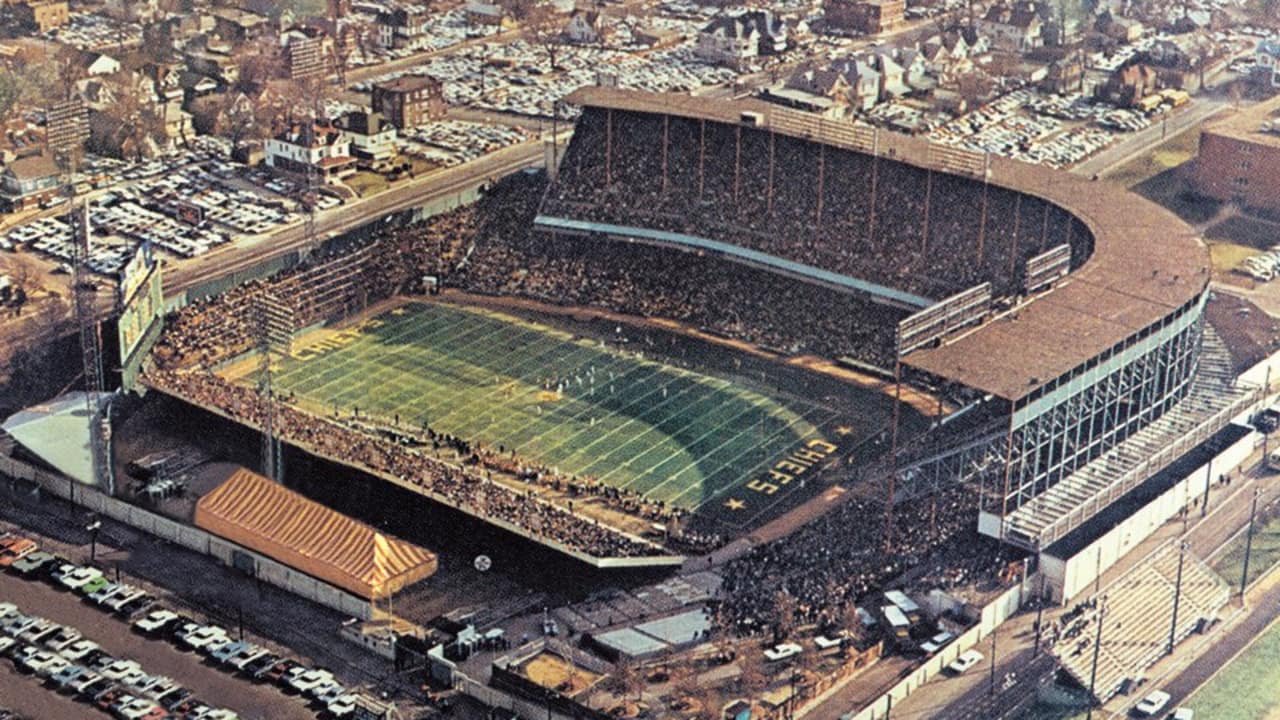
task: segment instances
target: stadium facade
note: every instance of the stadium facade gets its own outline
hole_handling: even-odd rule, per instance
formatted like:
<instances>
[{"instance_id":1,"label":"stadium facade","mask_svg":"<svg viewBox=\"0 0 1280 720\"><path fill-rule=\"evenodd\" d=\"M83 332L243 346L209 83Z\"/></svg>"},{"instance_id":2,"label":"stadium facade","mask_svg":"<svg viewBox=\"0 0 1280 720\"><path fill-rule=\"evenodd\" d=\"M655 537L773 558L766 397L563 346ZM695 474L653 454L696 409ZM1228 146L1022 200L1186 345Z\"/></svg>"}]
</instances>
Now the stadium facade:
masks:
<instances>
[{"instance_id":1,"label":"stadium facade","mask_svg":"<svg viewBox=\"0 0 1280 720\"><path fill-rule=\"evenodd\" d=\"M1249 388L1236 387L1221 342L1205 327L1204 312L1209 293L1209 253L1192 228L1168 211L1113 184L845 123L834 123L755 100L724 101L596 87L581 90L569 99L584 112L535 224L546 233L673 247L778 271L915 315L897 319L898 346L885 349L884 373L952 399L960 407L921 436L901 439L888 459L864 470L864 479L883 482L895 503L929 492L943 482L972 481L982 485L979 531L1035 552L1044 549L1225 425L1256 397ZM822 247L846 242L896 254L891 261L914 268L928 261L911 255L960 250L954 266L966 287L941 287L904 273L887 280L873 263L863 273L823 263ZM848 238L823 228L842 227L831 186L841 166L858 168L833 191L854 199ZM626 175L658 190L650 196L631 187L614 202L600 189ZM693 211L718 217L713 223L662 212L682 192ZM778 222L780 197L802 202L800 223ZM800 229L793 243L752 237L752 221L774 235ZM924 293L934 301L922 310L899 302ZM907 224L911 245L887 237L901 229L889 220ZM642 163L641 171L618 169L622 162ZM788 175L781 175L780 148L785 148ZM896 200L890 182L905 183ZM787 256L761 262L759 253ZM718 152L719 170L707 159Z\"/></svg>"}]
</instances>

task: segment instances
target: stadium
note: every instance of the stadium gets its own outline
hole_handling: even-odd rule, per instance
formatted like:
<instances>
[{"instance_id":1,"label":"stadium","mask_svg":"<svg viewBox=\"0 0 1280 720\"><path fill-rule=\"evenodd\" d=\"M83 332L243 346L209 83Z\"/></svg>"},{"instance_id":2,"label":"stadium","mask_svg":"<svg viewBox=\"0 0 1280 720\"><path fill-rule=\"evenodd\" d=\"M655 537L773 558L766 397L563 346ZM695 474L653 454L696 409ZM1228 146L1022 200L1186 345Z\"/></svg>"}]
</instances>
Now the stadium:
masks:
<instances>
[{"instance_id":1,"label":"stadium","mask_svg":"<svg viewBox=\"0 0 1280 720\"><path fill-rule=\"evenodd\" d=\"M854 602L931 558L950 581L1035 562L1058 601L1075 596L1120 557L1081 553L1162 487L1169 467L1192 451L1222 447L1224 429L1256 399L1256 389L1238 384L1222 343L1203 318L1209 294L1209 254L1195 232L1171 212L1107 183L819 118L753 100L718 100L593 87L568 98L582 110L567 148L551 147L552 167L497 181L477 204L428 218L405 218L338 241L284 271L193 301L170 318L141 376L145 386L264 434L266 473L286 446L371 475L506 532L514 544L532 542L599 568L661 568L735 544L750 549L726 566L723 621L741 629L768 624L778 589L798 599L804 621L836 621ZM838 580L814 581L814 563L826 563ZM756 545L742 538L788 536L779 543Z\"/></svg>"}]
</instances>

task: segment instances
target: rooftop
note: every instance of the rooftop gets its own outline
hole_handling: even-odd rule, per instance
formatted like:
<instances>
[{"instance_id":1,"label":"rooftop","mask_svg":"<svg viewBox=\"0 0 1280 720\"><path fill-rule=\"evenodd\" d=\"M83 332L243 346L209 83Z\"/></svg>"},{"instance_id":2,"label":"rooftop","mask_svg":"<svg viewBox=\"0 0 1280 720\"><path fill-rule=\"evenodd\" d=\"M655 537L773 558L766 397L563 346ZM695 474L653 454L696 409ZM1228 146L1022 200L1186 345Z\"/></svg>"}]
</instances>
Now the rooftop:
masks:
<instances>
[{"instance_id":1,"label":"rooftop","mask_svg":"<svg viewBox=\"0 0 1280 720\"><path fill-rule=\"evenodd\" d=\"M1217 121L1206 124L1204 131L1206 133L1271 147L1280 147L1280 96L1252 106L1238 113ZM1269 124L1270 131L1262 130L1265 124Z\"/></svg>"},{"instance_id":2,"label":"rooftop","mask_svg":"<svg viewBox=\"0 0 1280 720\"><path fill-rule=\"evenodd\" d=\"M923 139L818 118L754 99L720 100L677 94L648 93L614 88L586 87L567 98L577 105L671 115L734 124L741 122L743 111L759 114L762 127L781 134L817 140L825 144L878 155L909 164L973 178L977 184L985 172L988 182L1049 201L1074 215L1095 237L1093 256L1051 291L1028 301L1015 312L986 323L940 347L915 351L904 360L908 365L1008 400L1017 400L1162 319L1199 295L1209 283L1208 251L1196 232L1171 212L1114 184L994 156L973 158L975 167L957 168L954 153L936 151Z\"/></svg>"}]
</instances>

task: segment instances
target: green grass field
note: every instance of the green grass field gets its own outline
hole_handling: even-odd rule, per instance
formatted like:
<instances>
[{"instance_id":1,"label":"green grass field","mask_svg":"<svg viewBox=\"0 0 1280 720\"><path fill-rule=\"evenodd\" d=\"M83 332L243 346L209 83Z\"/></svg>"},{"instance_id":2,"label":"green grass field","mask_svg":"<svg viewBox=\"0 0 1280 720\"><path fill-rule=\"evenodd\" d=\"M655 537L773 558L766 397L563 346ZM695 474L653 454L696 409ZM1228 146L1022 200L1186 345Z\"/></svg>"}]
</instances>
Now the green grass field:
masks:
<instances>
[{"instance_id":1,"label":"green grass field","mask_svg":"<svg viewBox=\"0 0 1280 720\"><path fill-rule=\"evenodd\" d=\"M739 528L751 526L799 497L816 492L818 483L806 483L815 464L880 429L860 426L827 407L779 392L767 391L649 359L543 325L494 312L448 305L417 303L392 310L344 332L321 331L299 339L292 355L281 360L273 381L279 393L295 393L299 403L317 411L350 413L354 407L385 422L420 428L426 422L435 431L510 450L571 475L594 477ZM882 407L866 417L884 417Z\"/></svg>"},{"instance_id":2,"label":"green grass field","mask_svg":"<svg viewBox=\"0 0 1280 720\"><path fill-rule=\"evenodd\" d=\"M1280 716L1280 630L1280 624L1274 624L1208 682L1182 704L1194 710L1197 718L1211 718L1215 720L1277 720Z\"/></svg>"},{"instance_id":3,"label":"green grass field","mask_svg":"<svg viewBox=\"0 0 1280 720\"><path fill-rule=\"evenodd\" d=\"M1253 536L1250 551L1249 577L1247 582L1251 583L1271 570L1280 560L1280 516L1264 522L1257 522ZM1244 570L1244 558L1246 546L1246 539L1243 533L1233 539L1225 549L1212 558L1211 567L1238 590Z\"/></svg>"}]
</instances>

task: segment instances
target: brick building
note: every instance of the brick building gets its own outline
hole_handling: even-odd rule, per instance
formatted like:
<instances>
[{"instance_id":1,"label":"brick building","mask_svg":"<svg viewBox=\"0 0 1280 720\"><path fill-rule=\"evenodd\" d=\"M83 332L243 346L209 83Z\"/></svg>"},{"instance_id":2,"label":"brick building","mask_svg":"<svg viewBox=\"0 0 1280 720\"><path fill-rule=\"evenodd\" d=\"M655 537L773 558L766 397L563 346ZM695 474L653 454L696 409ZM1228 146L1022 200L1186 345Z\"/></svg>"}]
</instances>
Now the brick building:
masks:
<instances>
[{"instance_id":1,"label":"brick building","mask_svg":"<svg viewBox=\"0 0 1280 720\"><path fill-rule=\"evenodd\" d=\"M904 22L905 4L904 0L825 0L824 9L827 24L834 29L867 34L876 34L894 30Z\"/></svg>"},{"instance_id":2,"label":"brick building","mask_svg":"<svg viewBox=\"0 0 1280 720\"><path fill-rule=\"evenodd\" d=\"M373 85L371 107L390 123L400 129L421 125L430 120L436 120L444 117L447 109L443 94L443 86L440 80L425 76L404 76L394 80Z\"/></svg>"},{"instance_id":3,"label":"brick building","mask_svg":"<svg viewBox=\"0 0 1280 720\"><path fill-rule=\"evenodd\" d=\"M1195 175L1196 187L1201 194L1226 202L1232 202L1248 208L1280 213L1280 98L1275 98L1227 119L1207 125L1202 132Z\"/></svg>"}]
</instances>

